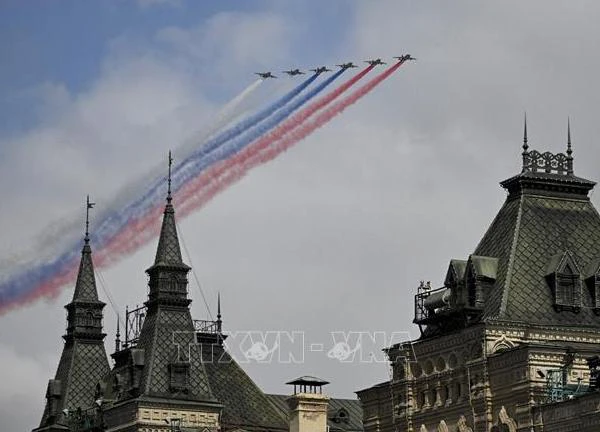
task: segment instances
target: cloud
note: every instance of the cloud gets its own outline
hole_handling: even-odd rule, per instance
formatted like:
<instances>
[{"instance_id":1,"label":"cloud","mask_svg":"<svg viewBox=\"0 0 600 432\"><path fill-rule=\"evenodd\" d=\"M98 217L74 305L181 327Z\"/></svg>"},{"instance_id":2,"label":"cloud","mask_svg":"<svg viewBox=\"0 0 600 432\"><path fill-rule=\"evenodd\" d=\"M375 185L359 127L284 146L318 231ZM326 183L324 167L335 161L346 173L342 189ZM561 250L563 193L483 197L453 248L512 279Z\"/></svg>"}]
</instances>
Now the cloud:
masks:
<instances>
[{"instance_id":1,"label":"cloud","mask_svg":"<svg viewBox=\"0 0 600 432\"><path fill-rule=\"evenodd\" d=\"M277 14L270 12L243 13L237 12L224 12L213 16L197 27L186 29L178 27L167 27L157 33L156 40L180 55L179 60L183 62L193 62L201 68L203 79L213 85L219 86L224 83L247 79L248 71L263 71L288 62L291 57L291 48L289 43L295 28L294 23Z\"/></svg>"},{"instance_id":2,"label":"cloud","mask_svg":"<svg viewBox=\"0 0 600 432\"><path fill-rule=\"evenodd\" d=\"M383 1L350 3L352 21L330 37L339 38L335 52L321 52L322 40L313 36L314 22L298 22L283 9L253 13L225 12L191 27L166 26L150 40L133 41L126 35L113 40L95 83L80 93L69 93L62 82L39 83L40 120L37 127L0 145L9 151L0 163L0 191L10 211L0 212L4 251L20 247L44 229L49 220L81 218L85 193L91 193L100 207L124 184L163 160L166 152L205 122L220 103L245 86L253 72L296 63L295 52L310 50L315 57L335 58L340 51L356 61L373 56L388 57L410 51L419 61L408 64L358 104L271 163L255 171L180 225L194 270L212 306L220 290L226 330L305 330L313 342L325 343L334 329L413 331L411 299L420 278L441 284L449 260L470 254L505 198L497 182L518 172L523 111L528 110L531 148L559 151L565 147L567 114L572 118L576 174L598 180L599 147L592 141L600 132L595 116L600 95L595 79L600 73L600 60L592 54L599 30L593 20L596 2L581 3L581 8L543 2L482 2L436 3ZM349 397L356 390L388 378L385 365L356 368L312 357L300 366L250 364L246 368L266 391L284 392L283 382L310 371L331 381L330 393ZM68 289L54 303L41 303L0 319L11 329L31 329L33 320L39 328L1 335L0 348L32 359L39 343L46 352L56 352L65 325L60 305L69 301ZM154 243L102 274L120 308L141 303L147 294L144 270L153 260ZM31 399L41 405L46 382L55 372L57 358L41 374L34 372L36 387L28 390ZM194 317L207 317L194 276L189 286ZM106 332L114 335L114 314L109 305L105 311ZM35 422L21 419L19 429L33 428Z\"/></svg>"},{"instance_id":3,"label":"cloud","mask_svg":"<svg viewBox=\"0 0 600 432\"><path fill-rule=\"evenodd\" d=\"M45 356L41 358L18 352L12 347L0 345L0 380L4 389L0 394L0 415L4 429L11 430L22 429L23 425L37 426L41 418L45 393L39 391L48 382L47 369L53 366L50 359Z\"/></svg>"}]
</instances>

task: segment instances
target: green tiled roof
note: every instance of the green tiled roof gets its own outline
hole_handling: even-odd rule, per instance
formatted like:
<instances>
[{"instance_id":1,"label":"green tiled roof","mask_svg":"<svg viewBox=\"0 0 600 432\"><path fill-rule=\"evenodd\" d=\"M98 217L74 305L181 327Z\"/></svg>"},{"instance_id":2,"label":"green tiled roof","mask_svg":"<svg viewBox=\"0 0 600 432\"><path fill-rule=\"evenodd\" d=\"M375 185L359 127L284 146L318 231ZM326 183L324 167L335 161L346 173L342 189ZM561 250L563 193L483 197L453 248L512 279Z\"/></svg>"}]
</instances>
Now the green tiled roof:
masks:
<instances>
[{"instance_id":1,"label":"green tiled roof","mask_svg":"<svg viewBox=\"0 0 600 432\"><path fill-rule=\"evenodd\" d=\"M249 431L288 431L288 425L287 420L283 414L252 380L222 346L206 344L202 346L203 363L214 395L220 403L224 405L222 417L223 430L242 429Z\"/></svg>"},{"instance_id":2,"label":"green tiled roof","mask_svg":"<svg viewBox=\"0 0 600 432\"><path fill-rule=\"evenodd\" d=\"M552 291L545 277L554 257L569 253L579 269L591 268L600 256L600 216L584 192L590 189L595 183L575 177L545 173L535 176L536 184L529 183L532 173L525 173L503 182L503 186L511 185L509 196L473 254L496 258L498 262L495 284L485 303L483 318L520 321L535 324L600 327L600 318L587 306L591 306L591 295L583 284L583 308L578 313L571 311L555 312ZM520 180L523 187L514 187ZM565 189L565 184L572 189Z\"/></svg>"}]
</instances>

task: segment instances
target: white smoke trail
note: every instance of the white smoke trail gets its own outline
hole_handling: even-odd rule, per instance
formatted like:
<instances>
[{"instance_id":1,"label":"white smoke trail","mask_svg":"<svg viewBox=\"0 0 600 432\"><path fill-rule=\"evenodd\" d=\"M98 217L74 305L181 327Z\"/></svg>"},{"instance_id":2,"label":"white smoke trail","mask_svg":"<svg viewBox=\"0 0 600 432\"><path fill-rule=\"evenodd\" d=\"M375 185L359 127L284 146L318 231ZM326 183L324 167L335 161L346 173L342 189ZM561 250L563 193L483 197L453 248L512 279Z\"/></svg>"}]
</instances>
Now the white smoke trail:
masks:
<instances>
[{"instance_id":1,"label":"white smoke trail","mask_svg":"<svg viewBox=\"0 0 600 432\"><path fill-rule=\"evenodd\" d=\"M53 258L57 250L63 250L81 241L83 224L82 219L84 214L82 209L81 215L56 220L48 224L43 231L26 244L19 245L19 249L10 251L6 256L0 257L0 271L7 277L20 269L24 269L35 264L47 262ZM206 128L193 134L174 149L174 153L178 159L182 160L203 145L208 139L233 122L239 120L257 104L250 101L250 97L260 86L263 80L257 79L222 107L215 115ZM123 186L115 198L98 206L100 211L91 213L91 226L96 226L95 222L101 220L113 210L122 207L131 201L150 185L159 181L165 174L165 162L154 166L143 175Z\"/></svg>"}]
</instances>

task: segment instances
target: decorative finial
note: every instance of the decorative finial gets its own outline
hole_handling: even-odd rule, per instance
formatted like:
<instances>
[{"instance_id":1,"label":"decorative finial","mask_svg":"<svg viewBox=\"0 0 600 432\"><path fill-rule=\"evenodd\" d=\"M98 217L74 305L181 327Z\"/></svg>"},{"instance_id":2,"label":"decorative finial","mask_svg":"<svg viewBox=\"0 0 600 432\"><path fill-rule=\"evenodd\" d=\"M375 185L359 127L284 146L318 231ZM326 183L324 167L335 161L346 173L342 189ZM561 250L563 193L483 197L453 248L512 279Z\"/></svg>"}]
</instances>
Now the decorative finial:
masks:
<instances>
[{"instance_id":1,"label":"decorative finial","mask_svg":"<svg viewBox=\"0 0 600 432\"><path fill-rule=\"evenodd\" d=\"M528 146L527 123L526 111L524 114L524 125L523 144L522 149L523 147L522 158L522 172L525 172L531 169L530 156L528 150L529 146Z\"/></svg>"},{"instance_id":2,"label":"decorative finial","mask_svg":"<svg viewBox=\"0 0 600 432\"><path fill-rule=\"evenodd\" d=\"M167 202L171 204L172 199L171 192L171 172L172 164L173 160L171 151L169 149L169 154L168 159L169 157L168 166L169 166L168 171L168 189Z\"/></svg>"},{"instance_id":3,"label":"decorative finial","mask_svg":"<svg viewBox=\"0 0 600 432\"><path fill-rule=\"evenodd\" d=\"M96 203L90 202L90 198L88 194L87 196L86 203L86 222L85 239L85 244L89 244L89 210L93 208L95 204Z\"/></svg>"},{"instance_id":4,"label":"decorative finial","mask_svg":"<svg viewBox=\"0 0 600 432\"><path fill-rule=\"evenodd\" d=\"M567 139L567 174L569 175L573 175L573 161L571 140L570 121L570 117L568 117Z\"/></svg>"},{"instance_id":5,"label":"decorative finial","mask_svg":"<svg viewBox=\"0 0 600 432\"><path fill-rule=\"evenodd\" d=\"M572 155L571 139L570 122L570 117L568 117L568 121L567 142L567 155Z\"/></svg>"},{"instance_id":6,"label":"decorative finial","mask_svg":"<svg viewBox=\"0 0 600 432\"><path fill-rule=\"evenodd\" d=\"M217 317L217 330L219 334L221 334L222 328L222 322L221 317L222 317L221 313L221 309L220 292L218 294Z\"/></svg>"},{"instance_id":7,"label":"decorative finial","mask_svg":"<svg viewBox=\"0 0 600 432\"><path fill-rule=\"evenodd\" d=\"M524 127L523 146L523 150L525 154L528 150L528 143L527 126L527 122L526 111L524 114Z\"/></svg>"},{"instance_id":8,"label":"decorative finial","mask_svg":"<svg viewBox=\"0 0 600 432\"><path fill-rule=\"evenodd\" d=\"M117 325L115 343L115 352L121 351L120 350L121 345L120 334L120 325L119 316L117 313Z\"/></svg>"}]
</instances>

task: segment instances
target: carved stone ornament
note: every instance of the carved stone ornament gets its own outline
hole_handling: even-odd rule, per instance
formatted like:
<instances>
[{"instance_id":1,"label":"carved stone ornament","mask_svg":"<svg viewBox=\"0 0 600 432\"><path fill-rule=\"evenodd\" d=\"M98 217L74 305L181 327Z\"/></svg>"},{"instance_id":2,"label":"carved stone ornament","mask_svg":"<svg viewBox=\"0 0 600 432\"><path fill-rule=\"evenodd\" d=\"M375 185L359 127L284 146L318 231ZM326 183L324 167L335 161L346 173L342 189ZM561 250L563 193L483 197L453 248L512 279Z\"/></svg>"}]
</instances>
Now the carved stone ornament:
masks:
<instances>
[{"instance_id":1,"label":"carved stone ornament","mask_svg":"<svg viewBox=\"0 0 600 432\"><path fill-rule=\"evenodd\" d=\"M502 406L499 412L498 417L498 421L497 425L496 425L491 428L491 432L517 432L517 427L516 422L509 416L504 406Z\"/></svg>"},{"instance_id":2,"label":"carved stone ornament","mask_svg":"<svg viewBox=\"0 0 600 432\"><path fill-rule=\"evenodd\" d=\"M458 432L473 432L471 428L467 425L466 417L464 415L460 415L459 420L458 419L456 427Z\"/></svg>"}]
</instances>

